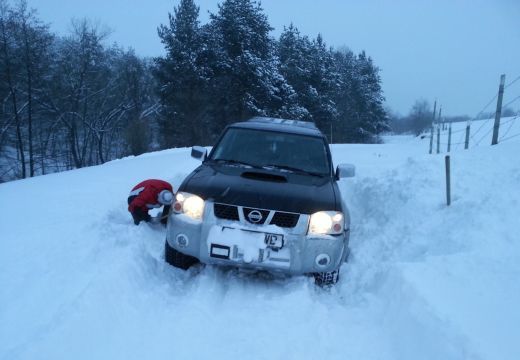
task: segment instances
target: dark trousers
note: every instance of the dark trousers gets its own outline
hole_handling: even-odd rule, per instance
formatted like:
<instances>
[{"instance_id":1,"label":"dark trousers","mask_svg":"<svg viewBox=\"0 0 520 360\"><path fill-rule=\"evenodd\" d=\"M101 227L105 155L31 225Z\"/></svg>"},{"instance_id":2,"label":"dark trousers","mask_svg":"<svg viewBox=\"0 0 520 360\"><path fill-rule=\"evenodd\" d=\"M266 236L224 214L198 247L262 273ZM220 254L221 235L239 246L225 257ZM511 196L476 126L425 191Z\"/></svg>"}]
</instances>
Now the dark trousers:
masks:
<instances>
[{"instance_id":1,"label":"dark trousers","mask_svg":"<svg viewBox=\"0 0 520 360\"><path fill-rule=\"evenodd\" d=\"M151 216L149 215L147 210L146 212L139 208L136 208L133 213L130 214L132 215L134 222L134 224L138 225L141 221L149 222L151 220ZM160 220L163 225L167 225L167 220L171 206L172 205L165 205L163 208L161 216L161 220ZM136 195L128 197L128 206L137 196Z\"/></svg>"}]
</instances>

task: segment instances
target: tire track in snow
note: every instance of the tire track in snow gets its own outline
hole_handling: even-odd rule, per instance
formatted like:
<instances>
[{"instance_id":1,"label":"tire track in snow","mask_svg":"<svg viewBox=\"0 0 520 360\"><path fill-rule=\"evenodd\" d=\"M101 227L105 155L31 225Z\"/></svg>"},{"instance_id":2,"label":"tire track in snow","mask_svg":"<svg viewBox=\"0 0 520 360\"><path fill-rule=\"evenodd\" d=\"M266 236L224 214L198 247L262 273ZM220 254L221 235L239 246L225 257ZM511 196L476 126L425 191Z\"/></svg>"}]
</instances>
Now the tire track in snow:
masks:
<instances>
[{"instance_id":1,"label":"tire track in snow","mask_svg":"<svg viewBox=\"0 0 520 360\"><path fill-rule=\"evenodd\" d=\"M430 256L448 253L455 253L465 250L465 245L441 233L436 222L429 221L429 214L438 211L441 206L440 201L436 201L432 189L442 188L441 178L437 180L429 167L410 159L403 166L384 172L378 177L359 176L352 181L340 183L345 200L349 205L352 219L351 242L351 258L342 271L342 281L339 285L341 293L346 297L345 311L351 310L360 304L364 304L365 315L381 328L381 336L385 338L392 352L389 358L412 359L417 357L418 349L422 358L441 359L478 359L471 351L464 337L439 317L402 274L401 264L425 261Z\"/></svg>"}]
</instances>

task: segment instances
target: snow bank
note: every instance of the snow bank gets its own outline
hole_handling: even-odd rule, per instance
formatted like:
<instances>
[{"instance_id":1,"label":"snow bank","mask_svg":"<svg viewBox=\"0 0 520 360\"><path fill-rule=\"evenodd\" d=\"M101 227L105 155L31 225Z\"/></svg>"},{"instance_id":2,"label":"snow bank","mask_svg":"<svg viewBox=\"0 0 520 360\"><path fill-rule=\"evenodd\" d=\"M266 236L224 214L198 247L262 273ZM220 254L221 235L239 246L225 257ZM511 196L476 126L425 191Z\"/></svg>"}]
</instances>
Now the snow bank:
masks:
<instances>
[{"instance_id":1,"label":"snow bank","mask_svg":"<svg viewBox=\"0 0 520 360\"><path fill-rule=\"evenodd\" d=\"M354 163L357 167L357 177L340 181L353 221L350 262L342 268L340 284L327 291L315 287L311 278L299 277L283 279L260 275L245 275L232 270L198 266L186 272L168 266L163 261L164 228L144 225L134 226L126 209L126 196L133 185L146 178L163 178L176 187L198 163L189 157L189 149L179 149L112 162L101 166L2 184L0 188L0 359L42 359L63 358L86 359L200 358L225 359L239 357L262 359L518 359L519 352L520 294L520 246L516 232L520 202L520 143L512 140L493 147L488 146L452 153L453 206L446 207L444 189L444 156L427 155L429 140L403 136L385 145L333 145L334 163Z\"/></svg>"}]
</instances>

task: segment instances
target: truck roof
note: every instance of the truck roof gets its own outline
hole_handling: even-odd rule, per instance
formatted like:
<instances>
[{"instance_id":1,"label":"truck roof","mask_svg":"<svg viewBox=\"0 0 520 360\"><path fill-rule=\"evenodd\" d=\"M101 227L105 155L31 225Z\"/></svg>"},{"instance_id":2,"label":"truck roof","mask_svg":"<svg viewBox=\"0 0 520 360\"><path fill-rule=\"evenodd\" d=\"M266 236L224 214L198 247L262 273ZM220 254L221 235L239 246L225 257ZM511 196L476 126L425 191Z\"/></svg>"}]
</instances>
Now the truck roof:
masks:
<instances>
[{"instance_id":1,"label":"truck roof","mask_svg":"<svg viewBox=\"0 0 520 360\"><path fill-rule=\"evenodd\" d=\"M272 131L290 133L312 136L316 136L323 137L323 135L313 122L276 118L266 117L255 117L247 121L231 124L230 127L236 127Z\"/></svg>"}]
</instances>

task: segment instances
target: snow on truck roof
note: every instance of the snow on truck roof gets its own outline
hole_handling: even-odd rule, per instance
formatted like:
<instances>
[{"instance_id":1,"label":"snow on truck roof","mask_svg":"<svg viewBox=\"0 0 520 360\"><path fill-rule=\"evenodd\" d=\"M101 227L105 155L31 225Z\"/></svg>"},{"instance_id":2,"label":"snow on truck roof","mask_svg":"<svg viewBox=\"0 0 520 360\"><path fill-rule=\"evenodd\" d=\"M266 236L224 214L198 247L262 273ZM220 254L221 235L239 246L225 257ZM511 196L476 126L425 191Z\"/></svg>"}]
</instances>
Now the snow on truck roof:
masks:
<instances>
[{"instance_id":1,"label":"snow on truck roof","mask_svg":"<svg viewBox=\"0 0 520 360\"><path fill-rule=\"evenodd\" d=\"M235 123L229 126L236 127L265 130L278 131L306 135L319 136L323 136L323 135L313 122L309 122L297 120L293 120L277 118L263 117L254 117L247 121Z\"/></svg>"}]
</instances>

